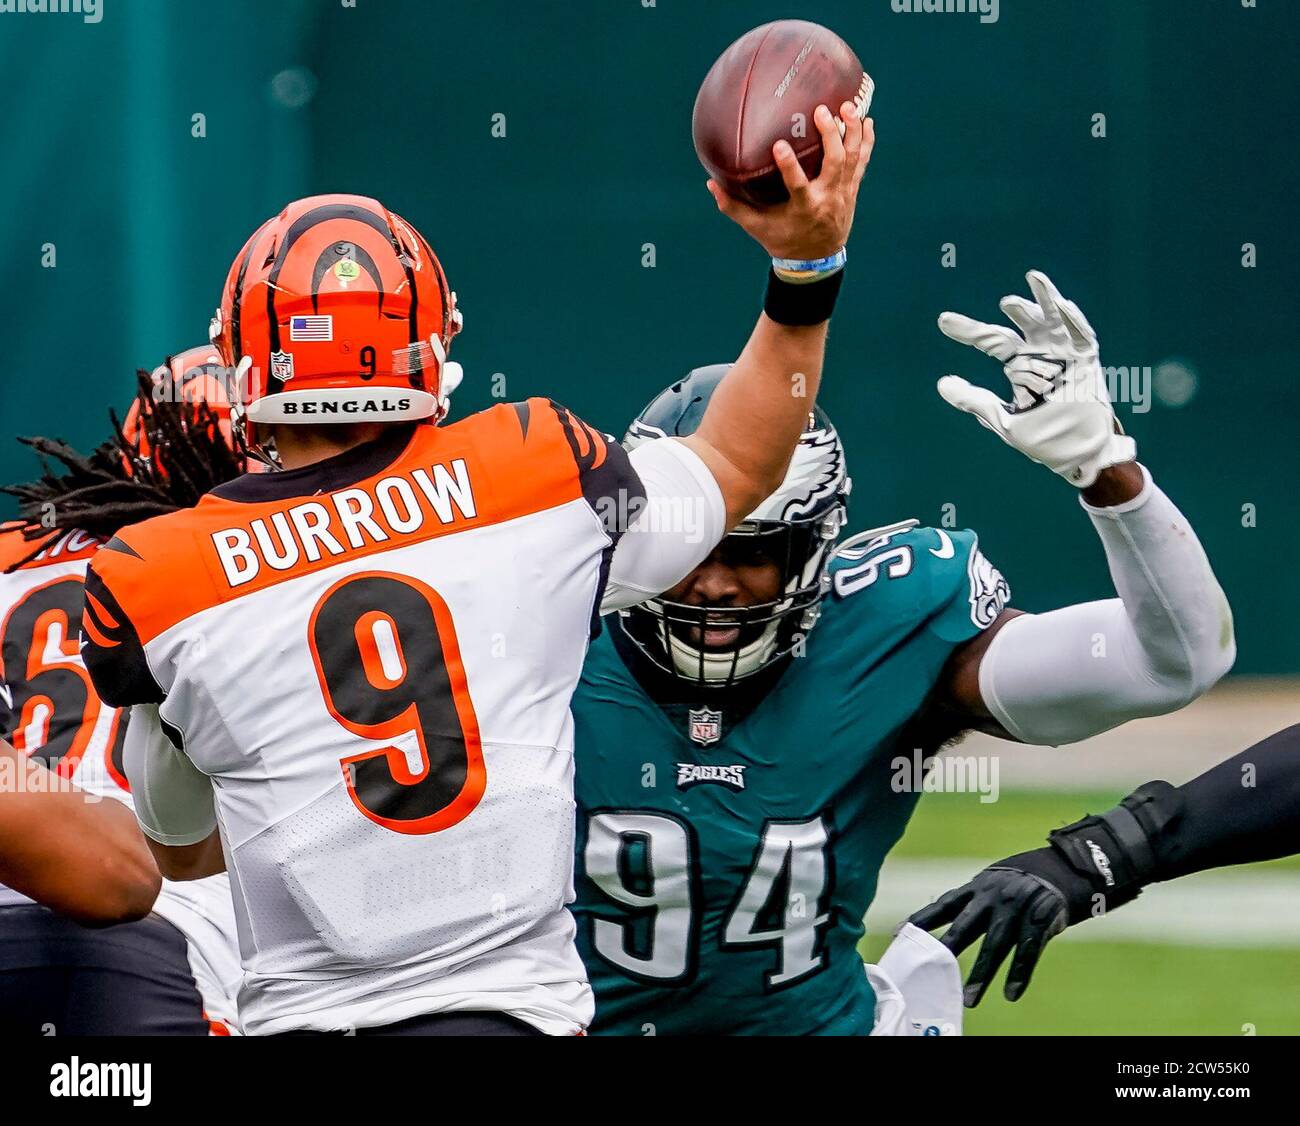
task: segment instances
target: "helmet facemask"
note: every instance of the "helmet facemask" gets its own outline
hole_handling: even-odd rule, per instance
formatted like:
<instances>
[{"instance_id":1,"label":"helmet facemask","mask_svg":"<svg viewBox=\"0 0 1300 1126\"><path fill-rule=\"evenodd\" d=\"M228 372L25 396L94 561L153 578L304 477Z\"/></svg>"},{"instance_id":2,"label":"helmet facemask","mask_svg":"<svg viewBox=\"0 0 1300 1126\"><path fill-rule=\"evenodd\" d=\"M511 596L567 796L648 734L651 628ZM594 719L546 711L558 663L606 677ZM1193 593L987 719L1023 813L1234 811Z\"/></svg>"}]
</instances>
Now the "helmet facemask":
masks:
<instances>
[{"instance_id":1,"label":"helmet facemask","mask_svg":"<svg viewBox=\"0 0 1300 1126\"><path fill-rule=\"evenodd\" d=\"M775 599L746 606L693 604L657 598L622 612L623 629L652 662L671 675L701 687L726 688L765 669L794 650L816 623L827 587L826 570L832 549L845 520L845 504L839 498L830 508L813 517L786 521L755 520L743 522L724 539L722 548L737 560L759 551L776 562L780 572L780 595ZM735 638L709 645L708 634L735 630Z\"/></svg>"},{"instance_id":2,"label":"helmet facemask","mask_svg":"<svg viewBox=\"0 0 1300 1126\"><path fill-rule=\"evenodd\" d=\"M779 594L771 600L745 607L726 605L693 605L660 597L620 612L621 628L649 660L672 676L700 687L726 687L754 675L791 653L818 621L821 602L829 589L828 566L847 514L846 502L850 491L843 446L832 423L818 407L812 406L780 486L723 540L722 549L743 560L745 552L761 550L779 566ZM714 392L732 365L716 364L698 368L660 393L630 425L623 444L631 450L645 442L695 433ZM707 633L733 629L736 636L725 643L708 644Z\"/></svg>"}]
</instances>

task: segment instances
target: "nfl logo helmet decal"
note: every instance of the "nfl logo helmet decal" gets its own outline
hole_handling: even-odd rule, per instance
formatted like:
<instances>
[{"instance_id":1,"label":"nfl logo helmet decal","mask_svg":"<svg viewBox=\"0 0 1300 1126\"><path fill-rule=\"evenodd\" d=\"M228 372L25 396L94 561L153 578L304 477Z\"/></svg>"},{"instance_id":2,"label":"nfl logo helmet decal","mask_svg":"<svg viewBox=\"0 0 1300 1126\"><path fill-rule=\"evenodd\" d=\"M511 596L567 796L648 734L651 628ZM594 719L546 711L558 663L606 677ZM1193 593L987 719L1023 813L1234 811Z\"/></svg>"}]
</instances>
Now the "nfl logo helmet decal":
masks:
<instances>
[{"instance_id":1,"label":"nfl logo helmet decal","mask_svg":"<svg viewBox=\"0 0 1300 1126\"><path fill-rule=\"evenodd\" d=\"M292 380L294 376L294 359L292 354L280 351L271 352L271 377L283 383Z\"/></svg>"},{"instance_id":2,"label":"nfl logo helmet decal","mask_svg":"<svg viewBox=\"0 0 1300 1126\"><path fill-rule=\"evenodd\" d=\"M707 746L719 742L721 735L722 713L706 707L692 708L689 713L688 722L688 732L691 740L701 746Z\"/></svg>"}]
</instances>

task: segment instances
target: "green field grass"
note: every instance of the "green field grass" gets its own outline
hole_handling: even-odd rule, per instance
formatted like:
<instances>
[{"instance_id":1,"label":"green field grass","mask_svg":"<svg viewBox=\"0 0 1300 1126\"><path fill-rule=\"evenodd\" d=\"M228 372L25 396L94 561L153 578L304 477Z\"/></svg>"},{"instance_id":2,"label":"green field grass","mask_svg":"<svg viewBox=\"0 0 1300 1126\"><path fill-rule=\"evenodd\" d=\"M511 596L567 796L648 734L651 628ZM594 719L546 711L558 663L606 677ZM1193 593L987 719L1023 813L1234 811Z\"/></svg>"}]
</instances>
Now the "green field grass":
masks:
<instances>
[{"instance_id":1,"label":"green field grass","mask_svg":"<svg viewBox=\"0 0 1300 1126\"><path fill-rule=\"evenodd\" d=\"M971 1035L1240 1035L1251 1027L1257 1035L1300 1034L1300 949L1227 949L1182 945L1057 941L1050 945L1024 998L1012 1005L1001 997L1001 976L977 1009L967 1010L965 1032ZM966 857L987 861L1040 845L1049 829L1111 806L1122 794L1008 792L992 805L980 805L972 795L927 794L894 856L912 858ZM869 935L861 947L865 959L875 962L889 942L889 935ZM1287 858L1257 868L1300 870L1300 859ZM973 948L960 959L967 970L976 955Z\"/></svg>"}]
</instances>

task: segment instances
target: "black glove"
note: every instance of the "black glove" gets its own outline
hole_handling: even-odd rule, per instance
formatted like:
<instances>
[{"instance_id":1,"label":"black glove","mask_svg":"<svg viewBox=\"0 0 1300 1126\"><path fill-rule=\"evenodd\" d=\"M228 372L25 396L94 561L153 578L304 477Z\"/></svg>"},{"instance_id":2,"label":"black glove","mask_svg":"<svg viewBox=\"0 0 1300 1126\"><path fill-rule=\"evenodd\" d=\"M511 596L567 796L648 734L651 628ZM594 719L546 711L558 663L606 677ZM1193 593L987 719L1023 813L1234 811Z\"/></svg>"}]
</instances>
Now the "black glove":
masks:
<instances>
[{"instance_id":1,"label":"black glove","mask_svg":"<svg viewBox=\"0 0 1300 1126\"><path fill-rule=\"evenodd\" d=\"M1009 1002L1023 996L1046 942L1069 926L1131 901L1158 874L1151 839L1176 812L1177 792L1166 782L1146 784L1105 815L1088 817L1049 835L1050 846L1012 856L987 867L964 886L948 892L908 920L926 931L951 923L941 940L956 956L982 936L986 936L963 991L964 1005L977 1006L1008 953L1015 949L1003 992Z\"/></svg>"}]
</instances>

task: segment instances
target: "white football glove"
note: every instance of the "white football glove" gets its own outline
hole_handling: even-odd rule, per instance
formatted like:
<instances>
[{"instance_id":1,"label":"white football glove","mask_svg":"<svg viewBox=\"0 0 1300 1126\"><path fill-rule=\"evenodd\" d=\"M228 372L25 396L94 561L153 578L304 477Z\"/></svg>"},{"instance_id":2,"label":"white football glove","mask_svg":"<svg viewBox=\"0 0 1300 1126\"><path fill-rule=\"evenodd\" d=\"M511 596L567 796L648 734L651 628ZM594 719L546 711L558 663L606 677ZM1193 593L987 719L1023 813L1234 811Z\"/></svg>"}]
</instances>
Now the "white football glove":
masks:
<instances>
[{"instance_id":1,"label":"white football glove","mask_svg":"<svg viewBox=\"0 0 1300 1126\"><path fill-rule=\"evenodd\" d=\"M957 313L943 312L938 321L940 330L954 341L972 346L1001 362L1013 388L1013 402L1004 402L992 391L950 374L939 380L937 390L950 405L972 414L1005 442L1082 489L1094 483L1101 469L1136 459L1135 441L1124 434L1111 404L1100 363L1097 335L1076 304L1063 298L1045 273L1030 271L1026 277L1036 302L1012 295L1003 298L999 307L1024 335L1000 325L982 323Z\"/></svg>"}]
</instances>

